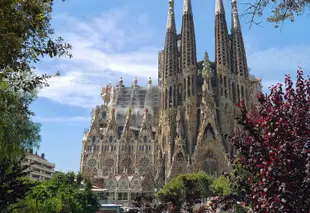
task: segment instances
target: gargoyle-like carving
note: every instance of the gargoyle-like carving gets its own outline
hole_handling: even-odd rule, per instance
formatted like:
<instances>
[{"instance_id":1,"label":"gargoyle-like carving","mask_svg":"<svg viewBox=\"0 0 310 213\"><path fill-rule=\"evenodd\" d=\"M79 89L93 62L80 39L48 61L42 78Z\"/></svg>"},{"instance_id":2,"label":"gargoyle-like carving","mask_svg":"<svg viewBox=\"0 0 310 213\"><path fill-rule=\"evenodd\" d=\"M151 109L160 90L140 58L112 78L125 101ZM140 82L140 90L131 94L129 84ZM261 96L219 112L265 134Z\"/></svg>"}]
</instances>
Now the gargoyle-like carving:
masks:
<instances>
[{"instance_id":1,"label":"gargoyle-like carving","mask_svg":"<svg viewBox=\"0 0 310 213\"><path fill-rule=\"evenodd\" d=\"M112 86L110 82L108 85L107 83L106 87L103 87L102 90L101 97L104 103L104 106L106 106L110 103L111 97Z\"/></svg>"}]
</instances>

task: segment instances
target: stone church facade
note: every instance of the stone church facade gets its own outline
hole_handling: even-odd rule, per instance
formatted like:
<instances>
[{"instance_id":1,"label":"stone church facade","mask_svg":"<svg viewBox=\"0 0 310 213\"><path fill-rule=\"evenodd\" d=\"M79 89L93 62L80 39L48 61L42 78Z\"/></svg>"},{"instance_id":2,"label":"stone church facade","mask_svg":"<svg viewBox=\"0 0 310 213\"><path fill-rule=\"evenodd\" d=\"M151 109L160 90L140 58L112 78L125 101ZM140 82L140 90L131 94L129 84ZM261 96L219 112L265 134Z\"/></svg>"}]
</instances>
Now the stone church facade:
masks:
<instances>
[{"instance_id":1,"label":"stone church facade","mask_svg":"<svg viewBox=\"0 0 310 213\"><path fill-rule=\"evenodd\" d=\"M261 81L249 74L244 44L237 9L236 0L232 0L232 26L229 34L222 0L216 0L215 21L215 62L211 62L206 52L203 61L197 61L194 21L191 0L184 0L181 34L177 34L174 11L174 0L169 0L169 6L164 49L159 52L158 75L158 85L154 86L150 77L147 87L141 87L135 77L131 86L125 87L122 77L117 85L113 86L109 84L102 89L102 97L104 104L93 109L90 129L84 132L81 160L81 171L84 175L104 180L104 186L114 193L125 193L152 192L178 174L189 172L204 171L213 176L219 175L224 171L228 171L229 167L226 156L234 151L227 141L229 135L233 134L236 124L234 118L236 111L236 103L243 100L248 108L254 107L257 92L261 90Z\"/></svg>"}]
</instances>

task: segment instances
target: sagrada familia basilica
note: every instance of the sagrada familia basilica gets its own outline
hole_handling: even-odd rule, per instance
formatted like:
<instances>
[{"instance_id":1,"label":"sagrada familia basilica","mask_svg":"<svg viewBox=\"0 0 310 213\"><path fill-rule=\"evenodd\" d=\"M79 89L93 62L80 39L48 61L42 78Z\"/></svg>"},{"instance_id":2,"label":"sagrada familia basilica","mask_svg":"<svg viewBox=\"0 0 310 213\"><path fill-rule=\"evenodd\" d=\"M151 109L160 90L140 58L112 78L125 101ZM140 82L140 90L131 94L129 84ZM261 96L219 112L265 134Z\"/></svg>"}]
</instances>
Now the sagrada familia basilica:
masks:
<instances>
[{"instance_id":1,"label":"sagrada familia basilica","mask_svg":"<svg viewBox=\"0 0 310 213\"><path fill-rule=\"evenodd\" d=\"M221 175L223 171L229 171L229 166L226 155L234 152L233 147L227 142L228 136L232 135L236 126L235 116L236 110L236 103L243 100L248 108L254 107L257 92L261 90L261 81L249 74L245 48L239 20L236 0L232 0L232 17L231 32L229 33L222 0L216 0L215 19L215 62L210 61L206 52L203 61L197 61L194 21L191 0L184 0L181 34L177 34L173 0L169 0L169 6L166 30L165 44L163 50L159 52L158 75L158 85L153 85L151 77L146 87L141 87L135 77L131 86L125 86L122 77L116 86L109 84L102 89L103 104L94 108L92 112L92 119L90 127L84 134L80 167L82 174L102 183L115 200L130 200L140 193L152 193L178 174L190 172L204 171L212 176Z\"/></svg>"}]
</instances>

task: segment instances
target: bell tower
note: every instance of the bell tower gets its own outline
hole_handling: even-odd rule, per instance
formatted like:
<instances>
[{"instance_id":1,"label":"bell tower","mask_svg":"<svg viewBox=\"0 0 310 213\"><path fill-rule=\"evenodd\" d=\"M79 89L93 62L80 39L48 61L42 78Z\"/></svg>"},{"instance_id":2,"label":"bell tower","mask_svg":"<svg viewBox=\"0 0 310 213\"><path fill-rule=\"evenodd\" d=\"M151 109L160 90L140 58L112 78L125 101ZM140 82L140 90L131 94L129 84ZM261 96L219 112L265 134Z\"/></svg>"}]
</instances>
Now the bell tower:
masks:
<instances>
[{"instance_id":1,"label":"bell tower","mask_svg":"<svg viewBox=\"0 0 310 213\"><path fill-rule=\"evenodd\" d=\"M163 150L165 158L165 168L168 169L170 168L174 146L174 139L176 135L175 125L176 125L177 98L178 79L179 67L179 62L177 40L177 34L175 21L174 6L174 0L169 0L169 5L166 32L165 44L163 52L163 61L161 89L162 102L161 103L161 120L162 120L160 137L161 139L161 146Z\"/></svg>"},{"instance_id":2,"label":"bell tower","mask_svg":"<svg viewBox=\"0 0 310 213\"><path fill-rule=\"evenodd\" d=\"M187 141L187 150L190 156L193 152L196 140L197 124L197 75L197 66L196 45L194 24L192 8L191 0L184 0L183 3L182 29L181 36L181 67L183 76L183 93L186 116L185 117L185 129Z\"/></svg>"}]
</instances>

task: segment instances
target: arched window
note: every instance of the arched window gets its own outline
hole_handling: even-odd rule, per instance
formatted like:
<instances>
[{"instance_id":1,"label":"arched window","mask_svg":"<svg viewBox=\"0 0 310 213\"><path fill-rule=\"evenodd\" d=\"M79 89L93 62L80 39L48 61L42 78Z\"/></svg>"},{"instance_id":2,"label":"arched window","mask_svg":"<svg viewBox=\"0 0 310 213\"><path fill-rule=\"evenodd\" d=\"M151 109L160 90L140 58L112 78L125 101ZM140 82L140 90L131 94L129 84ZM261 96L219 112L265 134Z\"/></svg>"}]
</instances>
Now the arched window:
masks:
<instances>
[{"instance_id":1,"label":"arched window","mask_svg":"<svg viewBox=\"0 0 310 213\"><path fill-rule=\"evenodd\" d=\"M144 136L143 138L143 142L146 143L147 143L147 136Z\"/></svg>"},{"instance_id":2,"label":"arched window","mask_svg":"<svg viewBox=\"0 0 310 213\"><path fill-rule=\"evenodd\" d=\"M96 136L92 136L92 142L95 142L96 140Z\"/></svg>"},{"instance_id":3,"label":"arched window","mask_svg":"<svg viewBox=\"0 0 310 213\"><path fill-rule=\"evenodd\" d=\"M113 141L113 137L111 136L109 136L109 143L112 143Z\"/></svg>"}]
</instances>

